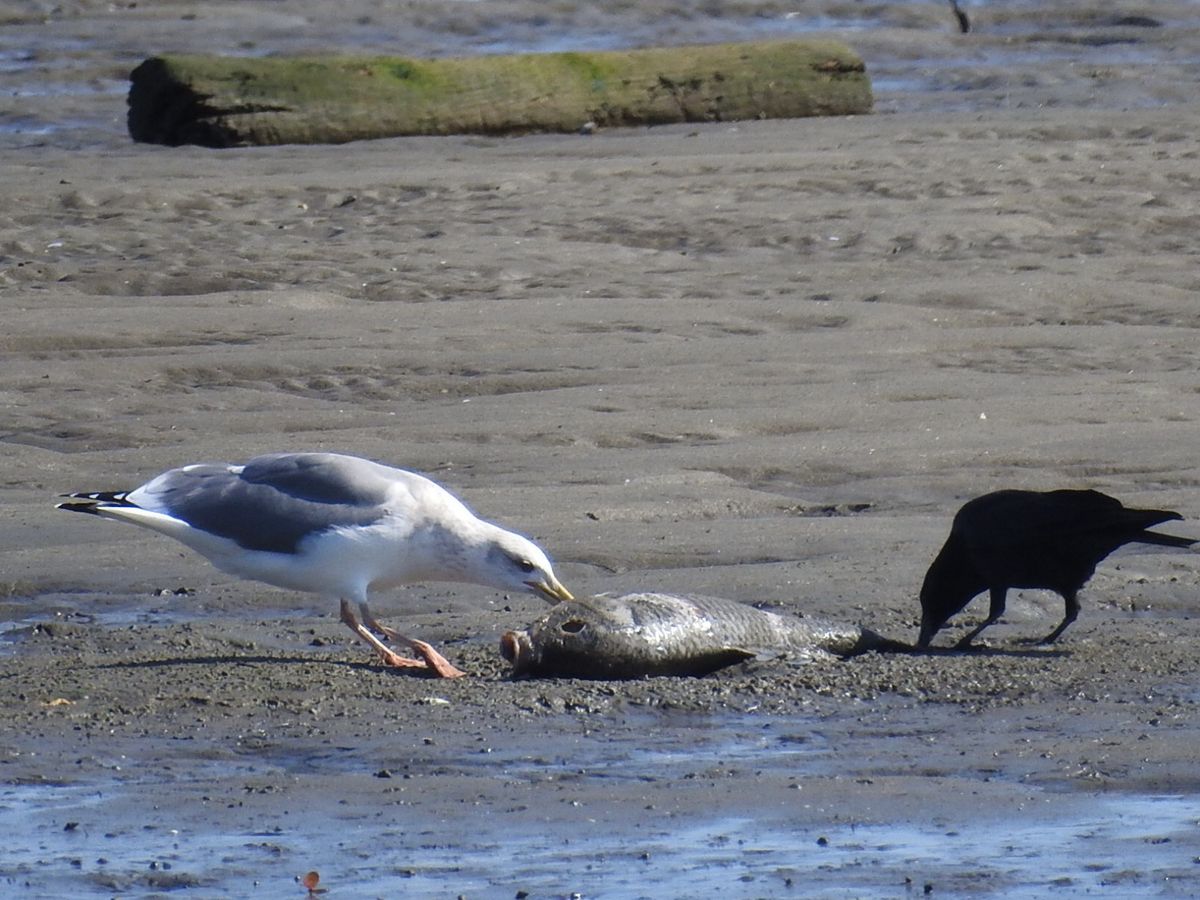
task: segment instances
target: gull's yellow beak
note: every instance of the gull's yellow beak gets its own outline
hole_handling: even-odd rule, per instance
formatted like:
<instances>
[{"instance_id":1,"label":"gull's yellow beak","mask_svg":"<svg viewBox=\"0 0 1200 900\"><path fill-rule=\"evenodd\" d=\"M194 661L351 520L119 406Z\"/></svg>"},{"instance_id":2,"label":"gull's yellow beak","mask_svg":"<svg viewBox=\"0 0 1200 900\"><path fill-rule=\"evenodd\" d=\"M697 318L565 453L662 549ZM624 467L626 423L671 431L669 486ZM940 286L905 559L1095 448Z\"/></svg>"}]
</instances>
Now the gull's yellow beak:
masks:
<instances>
[{"instance_id":1,"label":"gull's yellow beak","mask_svg":"<svg viewBox=\"0 0 1200 900\"><path fill-rule=\"evenodd\" d=\"M551 576L541 581L529 581L525 582L532 590L551 602L573 601L574 597L564 586Z\"/></svg>"}]
</instances>

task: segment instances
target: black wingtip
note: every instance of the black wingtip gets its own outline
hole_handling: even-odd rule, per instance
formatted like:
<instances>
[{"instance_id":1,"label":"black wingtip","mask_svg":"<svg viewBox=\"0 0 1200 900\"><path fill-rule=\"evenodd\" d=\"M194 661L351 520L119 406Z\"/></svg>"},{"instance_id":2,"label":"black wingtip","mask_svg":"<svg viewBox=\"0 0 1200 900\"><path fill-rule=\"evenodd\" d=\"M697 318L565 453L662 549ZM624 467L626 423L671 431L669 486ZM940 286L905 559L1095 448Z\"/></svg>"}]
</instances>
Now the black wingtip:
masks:
<instances>
[{"instance_id":1,"label":"black wingtip","mask_svg":"<svg viewBox=\"0 0 1200 900\"><path fill-rule=\"evenodd\" d=\"M97 502L93 501L85 501L83 502L69 502L56 504L56 508L68 511L86 513L94 515L99 515L99 507Z\"/></svg>"},{"instance_id":2,"label":"black wingtip","mask_svg":"<svg viewBox=\"0 0 1200 900\"><path fill-rule=\"evenodd\" d=\"M95 501L111 503L127 504L127 497L130 491L124 490L117 491L108 491L76 492L59 495L61 496L73 499Z\"/></svg>"}]
</instances>

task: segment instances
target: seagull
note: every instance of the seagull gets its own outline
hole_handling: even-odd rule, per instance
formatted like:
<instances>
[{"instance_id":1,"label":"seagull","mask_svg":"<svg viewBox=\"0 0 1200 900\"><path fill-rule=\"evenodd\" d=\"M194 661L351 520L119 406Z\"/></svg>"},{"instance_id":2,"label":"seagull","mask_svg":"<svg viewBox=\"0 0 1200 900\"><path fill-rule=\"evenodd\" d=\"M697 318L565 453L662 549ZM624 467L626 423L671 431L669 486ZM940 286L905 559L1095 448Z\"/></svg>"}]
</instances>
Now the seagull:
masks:
<instances>
[{"instance_id":1,"label":"seagull","mask_svg":"<svg viewBox=\"0 0 1200 900\"><path fill-rule=\"evenodd\" d=\"M444 488L422 475L349 455L307 452L260 455L242 464L201 463L170 469L131 491L71 493L57 508L135 524L177 539L227 573L282 588L314 593L340 600L340 619L389 666L426 668L439 677L451 678L465 675L426 642L409 638L378 622L368 607L368 590L424 581L468 582L502 590L534 593L552 602L574 600L557 578L545 553L529 539L481 519ZM401 657L375 635L406 645L420 658ZM358 607L361 623L351 607L352 600Z\"/></svg>"}]
</instances>

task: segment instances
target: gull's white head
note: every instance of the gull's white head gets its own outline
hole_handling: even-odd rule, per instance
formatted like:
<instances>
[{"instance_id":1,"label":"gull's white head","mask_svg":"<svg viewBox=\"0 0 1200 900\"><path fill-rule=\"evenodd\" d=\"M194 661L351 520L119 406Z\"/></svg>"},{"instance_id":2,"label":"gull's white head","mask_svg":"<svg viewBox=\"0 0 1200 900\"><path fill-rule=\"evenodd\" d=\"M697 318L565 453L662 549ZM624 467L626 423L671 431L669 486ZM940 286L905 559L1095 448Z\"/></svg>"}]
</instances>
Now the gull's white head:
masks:
<instances>
[{"instance_id":1,"label":"gull's white head","mask_svg":"<svg viewBox=\"0 0 1200 900\"><path fill-rule=\"evenodd\" d=\"M552 602L569 601L574 599L570 592L559 582L545 553L530 540L514 533L498 529L487 543L484 558L488 584L504 590L521 591L535 593Z\"/></svg>"}]
</instances>

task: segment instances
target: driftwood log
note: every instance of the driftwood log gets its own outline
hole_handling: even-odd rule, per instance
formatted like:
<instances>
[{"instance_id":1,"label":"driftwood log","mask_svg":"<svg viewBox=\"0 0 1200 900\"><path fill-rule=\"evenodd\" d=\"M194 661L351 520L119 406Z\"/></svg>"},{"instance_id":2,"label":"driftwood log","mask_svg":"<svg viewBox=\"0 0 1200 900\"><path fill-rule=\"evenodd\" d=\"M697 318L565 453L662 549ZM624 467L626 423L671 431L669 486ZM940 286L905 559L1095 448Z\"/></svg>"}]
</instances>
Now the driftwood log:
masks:
<instances>
[{"instance_id":1,"label":"driftwood log","mask_svg":"<svg viewBox=\"0 0 1200 900\"><path fill-rule=\"evenodd\" d=\"M132 72L127 125L133 140L174 145L189 143L217 147L295 143L332 143L400 135L468 133L500 134L577 131L589 121L598 127L867 113L872 105L871 87L862 60L843 44L825 39L709 45L610 52L576 52L425 59L374 57L247 58L171 55L147 59Z\"/></svg>"}]
</instances>

